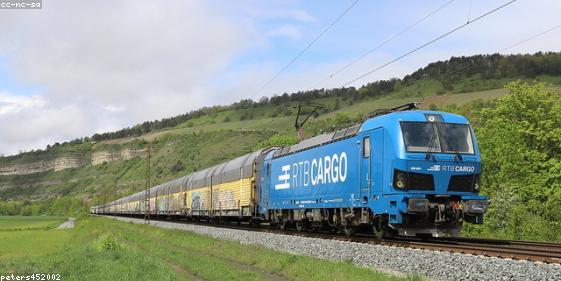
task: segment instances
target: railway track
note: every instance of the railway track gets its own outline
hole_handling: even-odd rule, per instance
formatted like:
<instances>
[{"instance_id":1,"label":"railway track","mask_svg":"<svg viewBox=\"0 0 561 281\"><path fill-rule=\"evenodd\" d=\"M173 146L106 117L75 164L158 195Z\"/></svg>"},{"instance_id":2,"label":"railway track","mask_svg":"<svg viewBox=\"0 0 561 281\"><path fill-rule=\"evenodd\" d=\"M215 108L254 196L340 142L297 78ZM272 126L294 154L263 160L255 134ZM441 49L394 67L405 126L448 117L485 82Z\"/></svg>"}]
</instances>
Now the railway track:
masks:
<instances>
[{"instance_id":1,"label":"railway track","mask_svg":"<svg viewBox=\"0 0 561 281\"><path fill-rule=\"evenodd\" d=\"M275 230L274 232L315 238L332 239L361 243L375 244L444 252L467 254L490 257L504 258L548 263L561 264L561 244L529 241L501 240L472 238L433 238L401 237L390 239L377 239L369 235L356 235L349 237L338 235L309 232L283 231Z\"/></svg>"},{"instance_id":2,"label":"railway track","mask_svg":"<svg viewBox=\"0 0 561 281\"><path fill-rule=\"evenodd\" d=\"M344 235L331 232L322 232L300 231L292 229L281 230L264 225L260 227L256 228L243 224L218 224L206 222L190 222L182 220L172 220L174 222L199 225L210 226L249 231L254 231L323 239L327 239L361 243L374 244L399 247L474 255L518 260L522 260L555 264L561 264L561 244L555 243L528 241L503 240L476 238L429 238L407 237L400 237L389 239L378 239L370 235L358 234L348 237ZM171 220L158 219L164 221L169 221Z\"/></svg>"},{"instance_id":3,"label":"railway track","mask_svg":"<svg viewBox=\"0 0 561 281\"><path fill-rule=\"evenodd\" d=\"M484 256L502 258L508 258L518 260L524 260L538 262L561 264L561 244L526 241L501 240L485 239L454 238L438 239L426 239L418 240L406 239L388 242L397 246L438 251L443 251Z\"/></svg>"}]
</instances>

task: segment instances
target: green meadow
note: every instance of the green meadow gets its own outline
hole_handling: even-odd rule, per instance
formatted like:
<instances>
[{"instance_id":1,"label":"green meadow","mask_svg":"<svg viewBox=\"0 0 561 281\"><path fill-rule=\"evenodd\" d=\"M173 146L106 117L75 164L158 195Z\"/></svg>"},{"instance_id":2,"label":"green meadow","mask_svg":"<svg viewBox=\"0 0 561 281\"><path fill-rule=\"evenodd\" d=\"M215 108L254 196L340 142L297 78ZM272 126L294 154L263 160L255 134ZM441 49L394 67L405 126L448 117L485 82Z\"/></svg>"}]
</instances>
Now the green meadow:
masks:
<instances>
[{"instance_id":1,"label":"green meadow","mask_svg":"<svg viewBox=\"0 0 561 281\"><path fill-rule=\"evenodd\" d=\"M417 276L397 277L354 265L348 262L334 262L279 252L252 245L242 245L238 242L218 240L184 231L159 229L151 226L120 222L105 218L93 217L84 217L77 220L75 228L69 229L45 229L10 231L0 229L0 274L15 273L52 273L61 274L62 280L247 280L423 280ZM5 221L10 219L15 225L26 226L27 217L3 218L3 225L7 225ZM50 218L53 223L60 218Z\"/></svg>"},{"instance_id":2,"label":"green meadow","mask_svg":"<svg viewBox=\"0 0 561 281\"><path fill-rule=\"evenodd\" d=\"M59 225L67 219L65 217L43 216L0 216L0 231L11 230L25 230L46 229L50 229L55 227Z\"/></svg>"},{"instance_id":3,"label":"green meadow","mask_svg":"<svg viewBox=\"0 0 561 281\"><path fill-rule=\"evenodd\" d=\"M34 257L46 255L61 249L70 236L68 231L54 229L67 219L61 217L39 216L41 217L33 216L28 217L20 216L0 216L0 264L1 264L13 259L28 257Z\"/></svg>"}]
</instances>

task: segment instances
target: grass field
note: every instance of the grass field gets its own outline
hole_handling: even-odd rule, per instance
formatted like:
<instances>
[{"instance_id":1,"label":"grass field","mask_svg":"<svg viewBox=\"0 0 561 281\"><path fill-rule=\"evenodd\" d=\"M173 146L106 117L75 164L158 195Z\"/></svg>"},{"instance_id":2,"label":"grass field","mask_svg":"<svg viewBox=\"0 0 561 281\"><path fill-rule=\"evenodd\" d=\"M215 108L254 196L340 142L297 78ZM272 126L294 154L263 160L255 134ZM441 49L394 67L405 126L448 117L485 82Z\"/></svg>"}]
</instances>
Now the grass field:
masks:
<instances>
[{"instance_id":1,"label":"grass field","mask_svg":"<svg viewBox=\"0 0 561 281\"><path fill-rule=\"evenodd\" d=\"M20 216L0 216L0 264L9 260L16 258L40 256L55 252L63 247L70 237L69 233L65 231L53 229L66 220L64 217L52 217L46 216L36 217L32 216L28 217Z\"/></svg>"},{"instance_id":2,"label":"grass field","mask_svg":"<svg viewBox=\"0 0 561 281\"><path fill-rule=\"evenodd\" d=\"M237 242L218 240L178 230L166 230L143 225L119 222L104 218L88 218L78 220L75 228L62 230L6 231L0 233L0 250L10 246L11 253L0 251L0 273L45 272L61 274L63 280L250 280L422 280L417 275L404 278L396 277L356 266L345 262L335 262L278 252L251 245L242 245ZM19 248L21 252L35 254L13 255L13 248ZM9 246L13 242L18 240L17 245ZM37 240L40 237L51 240ZM52 245L48 249L44 244Z\"/></svg>"},{"instance_id":3,"label":"grass field","mask_svg":"<svg viewBox=\"0 0 561 281\"><path fill-rule=\"evenodd\" d=\"M25 230L44 229L48 229L53 228L59 225L67 219L63 217L43 216L0 216L0 231L11 230Z\"/></svg>"}]
</instances>

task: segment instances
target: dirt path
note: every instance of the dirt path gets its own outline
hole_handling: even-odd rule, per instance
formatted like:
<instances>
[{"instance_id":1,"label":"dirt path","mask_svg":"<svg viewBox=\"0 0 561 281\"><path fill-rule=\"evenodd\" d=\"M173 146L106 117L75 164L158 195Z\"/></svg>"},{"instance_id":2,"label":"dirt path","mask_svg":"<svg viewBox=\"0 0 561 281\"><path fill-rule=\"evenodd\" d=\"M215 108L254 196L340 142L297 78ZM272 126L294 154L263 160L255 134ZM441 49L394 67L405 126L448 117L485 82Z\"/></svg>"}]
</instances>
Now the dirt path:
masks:
<instances>
[{"instance_id":1,"label":"dirt path","mask_svg":"<svg viewBox=\"0 0 561 281\"><path fill-rule=\"evenodd\" d=\"M57 229L67 229L74 228L75 222L75 218L68 218L68 220L57 227Z\"/></svg>"}]
</instances>

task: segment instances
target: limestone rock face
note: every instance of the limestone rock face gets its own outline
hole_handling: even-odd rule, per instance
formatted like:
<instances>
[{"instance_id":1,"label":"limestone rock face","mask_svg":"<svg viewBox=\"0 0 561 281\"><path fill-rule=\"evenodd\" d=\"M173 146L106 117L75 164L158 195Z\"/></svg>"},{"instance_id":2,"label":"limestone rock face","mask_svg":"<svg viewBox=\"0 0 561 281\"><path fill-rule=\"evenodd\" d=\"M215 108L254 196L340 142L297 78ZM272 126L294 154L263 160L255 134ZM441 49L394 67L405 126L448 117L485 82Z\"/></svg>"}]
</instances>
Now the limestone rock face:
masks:
<instances>
[{"instance_id":1,"label":"limestone rock face","mask_svg":"<svg viewBox=\"0 0 561 281\"><path fill-rule=\"evenodd\" d=\"M70 168L77 168L83 166L86 162L84 158L85 157L62 157L60 158L56 158L54 161L54 171L58 171Z\"/></svg>"},{"instance_id":2,"label":"limestone rock face","mask_svg":"<svg viewBox=\"0 0 561 281\"><path fill-rule=\"evenodd\" d=\"M44 172L55 169L55 163L58 158L54 160L44 160L30 163L22 164L18 164L0 167L0 175L21 175Z\"/></svg>"},{"instance_id":3,"label":"limestone rock face","mask_svg":"<svg viewBox=\"0 0 561 281\"><path fill-rule=\"evenodd\" d=\"M128 160L132 159L136 157L144 157L146 151L142 149L138 150L130 149L127 148L117 152L105 151L100 151L92 153L91 164L94 165L99 165L104 163L104 162L108 163L112 161L119 160Z\"/></svg>"},{"instance_id":4,"label":"limestone rock face","mask_svg":"<svg viewBox=\"0 0 561 281\"><path fill-rule=\"evenodd\" d=\"M101 151L93 152L91 156L91 160L84 156L63 156L48 160L43 160L27 163L7 165L5 166L0 166L0 176L15 175L24 175L49 171L53 170L56 171L60 171L65 169L81 167L88 164L97 165L117 160L129 160L138 157L145 157L145 150L141 149L137 150L129 148L114 152L110 151Z\"/></svg>"}]
</instances>

